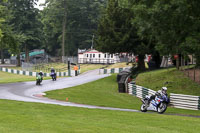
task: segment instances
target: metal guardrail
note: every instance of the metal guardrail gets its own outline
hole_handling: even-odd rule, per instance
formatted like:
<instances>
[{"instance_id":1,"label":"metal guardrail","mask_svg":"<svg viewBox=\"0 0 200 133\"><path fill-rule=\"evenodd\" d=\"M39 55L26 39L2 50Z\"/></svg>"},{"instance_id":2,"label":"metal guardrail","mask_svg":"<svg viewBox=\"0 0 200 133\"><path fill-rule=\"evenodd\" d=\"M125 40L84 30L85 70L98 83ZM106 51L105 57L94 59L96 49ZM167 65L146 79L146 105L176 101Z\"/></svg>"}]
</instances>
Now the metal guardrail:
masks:
<instances>
[{"instance_id":1,"label":"metal guardrail","mask_svg":"<svg viewBox=\"0 0 200 133\"><path fill-rule=\"evenodd\" d=\"M108 74L115 73L119 73L124 70L128 68L129 69L132 67L125 67L123 68L114 68L108 69L102 68L104 69L99 69L99 74Z\"/></svg>"},{"instance_id":2,"label":"metal guardrail","mask_svg":"<svg viewBox=\"0 0 200 133\"><path fill-rule=\"evenodd\" d=\"M171 103L170 103L173 107L178 108L186 109L195 110L200 110L200 97L198 96L187 95L179 94L170 93L170 97Z\"/></svg>"},{"instance_id":3,"label":"metal guardrail","mask_svg":"<svg viewBox=\"0 0 200 133\"><path fill-rule=\"evenodd\" d=\"M0 67L0 71L11 73L21 75L31 76L35 76L39 73L37 72L25 71L12 69ZM57 72L57 76L61 77L68 76L75 76L75 70L70 70L70 72L66 71L68 72ZM50 73L44 73L44 77L49 77L50 75ZM80 70L77 72L80 73Z\"/></svg>"},{"instance_id":4,"label":"metal guardrail","mask_svg":"<svg viewBox=\"0 0 200 133\"><path fill-rule=\"evenodd\" d=\"M128 86L129 90L128 88L128 93L131 95L133 95L139 98L145 98L146 95L153 95L157 92L156 91L146 88L145 88L141 86L136 85L133 83L129 83Z\"/></svg>"},{"instance_id":5,"label":"metal guardrail","mask_svg":"<svg viewBox=\"0 0 200 133\"><path fill-rule=\"evenodd\" d=\"M187 109L192 110L200 110L200 96L187 95L179 94L170 93L170 106L174 107L175 108ZM131 95L133 95L139 98L145 98L146 95L153 95L157 92L156 91L140 86L136 85L133 83L129 83L128 86L128 93Z\"/></svg>"}]
</instances>

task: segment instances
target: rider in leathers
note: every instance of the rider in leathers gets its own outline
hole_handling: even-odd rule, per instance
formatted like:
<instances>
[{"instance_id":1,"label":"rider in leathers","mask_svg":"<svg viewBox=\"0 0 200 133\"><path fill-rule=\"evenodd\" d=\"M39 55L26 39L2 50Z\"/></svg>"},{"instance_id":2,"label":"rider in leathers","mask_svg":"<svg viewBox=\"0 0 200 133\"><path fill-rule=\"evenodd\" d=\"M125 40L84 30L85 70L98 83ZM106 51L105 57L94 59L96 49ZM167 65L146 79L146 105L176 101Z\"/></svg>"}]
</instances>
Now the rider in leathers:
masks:
<instances>
[{"instance_id":1,"label":"rider in leathers","mask_svg":"<svg viewBox=\"0 0 200 133\"><path fill-rule=\"evenodd\" d=\"M146 109L148 107L151 101L151 100L155 99L156 96L161 96L166 95L167 97L167 87L162 87L162 89L156 92L154 96L153 94L148 101L148 102L145 103Z\"/></svg>"}]
</instances>

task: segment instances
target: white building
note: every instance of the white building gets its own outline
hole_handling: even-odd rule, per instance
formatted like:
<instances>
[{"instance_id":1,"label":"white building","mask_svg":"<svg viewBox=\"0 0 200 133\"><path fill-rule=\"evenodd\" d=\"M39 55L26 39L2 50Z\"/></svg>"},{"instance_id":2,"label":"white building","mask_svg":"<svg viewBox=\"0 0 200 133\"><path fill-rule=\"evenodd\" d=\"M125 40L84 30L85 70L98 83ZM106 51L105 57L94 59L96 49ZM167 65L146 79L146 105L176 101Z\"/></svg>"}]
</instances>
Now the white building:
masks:
<instances>
[{"instance_id":1,"label":"white building","mask_svg":"<svg viewBox=\"0 0 200 133\"><path fill-rule=\"evenodd\" d=\"M82 50L78 49L78 63L83 64L88 64L86 63L91 64L112 64L120 62L120 59L118 55L116 54L103 53L98 51L94 49L85 50L87 49Z\"/></svg>"}]
</instances>

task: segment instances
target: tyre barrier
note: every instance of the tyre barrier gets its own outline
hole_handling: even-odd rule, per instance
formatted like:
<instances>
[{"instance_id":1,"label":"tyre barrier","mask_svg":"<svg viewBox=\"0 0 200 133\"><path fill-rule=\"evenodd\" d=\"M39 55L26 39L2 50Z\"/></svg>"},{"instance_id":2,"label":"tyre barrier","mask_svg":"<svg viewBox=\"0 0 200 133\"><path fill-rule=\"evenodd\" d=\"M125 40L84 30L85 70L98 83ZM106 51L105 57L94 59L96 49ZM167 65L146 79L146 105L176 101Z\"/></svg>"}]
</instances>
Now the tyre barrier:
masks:
<instances>
[{"instance_id":1,"label":"tyre barrier","mask_svg":"<svg viewBox=\"0 0 200 133\"><path fill-rule=\"evenodd\" d=\"M170 106L174 107L175 108L185 109L192 110L200 110L200 96L187 95L179 94L170 93ZM145 98L146 95L153 95L157 92L156 91L140 86L137 85L133 82L132 82L128 84L128 93L131 95L133 95L139 98Z\"/></svg>"},{"instance_id":2,"label":"tyre barrier","mask_svg":"<svg viewBox=\"0 0 200 133\"><path fill-rule=\"evenodd\" d=\"M0 67L0 71L5 72L16 74L20 75L33 76L37 76L38 72L25 71L12 69ZM57 76L61 77L70 76L75 76L75 70L70 70L72 71L67 72L69 71L65 72L57 72ZM50 75L50 73L44 73L44 77L49 77ZM78 72L79 75L80 71L80 69Z\"/></svg>"}]
</instances>

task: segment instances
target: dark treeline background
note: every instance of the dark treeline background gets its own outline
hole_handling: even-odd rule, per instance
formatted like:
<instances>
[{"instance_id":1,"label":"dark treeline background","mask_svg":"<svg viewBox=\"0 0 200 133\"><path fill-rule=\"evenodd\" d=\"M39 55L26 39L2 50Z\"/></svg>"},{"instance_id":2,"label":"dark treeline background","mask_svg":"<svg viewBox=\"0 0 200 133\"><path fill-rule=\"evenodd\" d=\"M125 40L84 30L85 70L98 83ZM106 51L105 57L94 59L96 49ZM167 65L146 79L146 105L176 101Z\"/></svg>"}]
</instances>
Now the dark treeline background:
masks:
<instances>
[{"instance_id":1,"label":"dark treeline background","mask_svg":"<svg viewBox=\"0 0 200 133\"><path fill-rule=\"evenodd\" d=\"M154 58L155 62L159 65L161 56L168 56L179 55L179 58L187 60L189 54L195 56L197 65L200 66L200 13L200 4L198 0L188 1L190 0L131 0L46 0L46 7L41 11L34 6L38 0L0 0L0 46L1 58L3 60L5 51L10 54L14 54L19 56L21 52L25 52L27 56L30 50L42 48L46 50L47 53L53 56L72 56L77 55L77 49L80 48L87 49L91 47L93 35L95 40L95 48L103 52L115 53L124 52L133 53L139 57L139 67L144 70L144 54L151 54ZM28 63L28 56L26 60Z\"/></svg>"}]
</instances>

